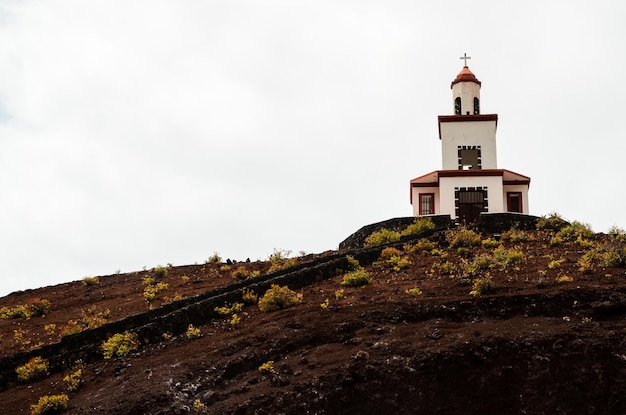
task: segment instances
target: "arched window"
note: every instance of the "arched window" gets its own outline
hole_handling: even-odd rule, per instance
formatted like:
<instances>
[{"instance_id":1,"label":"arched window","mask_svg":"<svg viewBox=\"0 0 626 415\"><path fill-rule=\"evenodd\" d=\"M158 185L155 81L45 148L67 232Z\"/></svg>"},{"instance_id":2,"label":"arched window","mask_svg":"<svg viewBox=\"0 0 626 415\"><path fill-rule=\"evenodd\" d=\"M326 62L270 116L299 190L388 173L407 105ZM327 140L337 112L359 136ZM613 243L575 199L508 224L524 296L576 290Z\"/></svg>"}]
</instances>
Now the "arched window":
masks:
<instances>
[{"instance_id":1,"label":"arched window","mask_svg":"<svg viewBox=\"0 0 626 415\"><path fill-rule=\"evenodd\" d=\"M474 114L480 114L479 99L476 97L474 97Z\"/></svg>"},{"instance_id":2,"label":"arched window","mask_svg":"<svg viewBox=\"0 0 626 415\"><path fill-rule=\"evenodd\" d=\"M460 97L456 97L455 100L455 115L461 115L461 99Z\"/></svg>"}]
</instances>

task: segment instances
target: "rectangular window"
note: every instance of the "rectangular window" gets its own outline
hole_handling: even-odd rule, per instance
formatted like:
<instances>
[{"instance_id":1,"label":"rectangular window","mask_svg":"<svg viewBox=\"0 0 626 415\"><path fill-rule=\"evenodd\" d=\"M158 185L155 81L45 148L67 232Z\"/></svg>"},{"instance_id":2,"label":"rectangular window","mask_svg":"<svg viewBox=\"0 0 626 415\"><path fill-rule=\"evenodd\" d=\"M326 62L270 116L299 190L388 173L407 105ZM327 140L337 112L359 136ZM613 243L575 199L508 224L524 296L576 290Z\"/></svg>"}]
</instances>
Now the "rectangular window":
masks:
<instances>
[{"instance_id":1,"label":"rectangular window","mask_svg":"<svg viewBox=\"0 0 626 415\"><path fill-rule=\"evenodd\" d=\"M420 203L419 206L419 215L429 215L435 213L434 208L434 193L420 193L419 196Z\"/></svg>"},{"instance_id":2,"label":"rectangular window","mask_svg":"<svg viewBox=\"0 0 626 415\"><path fill-rule=\"evenodd\" d=\"M515 213L523 213L522 204L522 192L507 192L507 211Z\"/></svg>"}]
</instances>

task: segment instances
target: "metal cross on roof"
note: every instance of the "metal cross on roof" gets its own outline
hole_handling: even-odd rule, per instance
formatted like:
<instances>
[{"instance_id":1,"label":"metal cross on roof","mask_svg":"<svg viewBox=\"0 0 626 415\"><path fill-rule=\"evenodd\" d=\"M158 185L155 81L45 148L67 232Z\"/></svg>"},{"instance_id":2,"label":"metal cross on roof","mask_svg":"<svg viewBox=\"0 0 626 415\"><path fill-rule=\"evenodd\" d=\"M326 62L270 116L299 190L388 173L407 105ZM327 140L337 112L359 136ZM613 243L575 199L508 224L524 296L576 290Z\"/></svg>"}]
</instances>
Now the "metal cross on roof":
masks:
<instances>
[{"instance_id":1,"label":"metal cross on roof","mask_svg":"<svg viewBox=\"0 0 626 415\"><path fill-rule=\"evenodd\" d=\"M463 57L461 57L459 58L464 60L464 67L467 67L467 60L472 58L468 56L467 55L465 52Z\"/></svg>"}]
</instances>

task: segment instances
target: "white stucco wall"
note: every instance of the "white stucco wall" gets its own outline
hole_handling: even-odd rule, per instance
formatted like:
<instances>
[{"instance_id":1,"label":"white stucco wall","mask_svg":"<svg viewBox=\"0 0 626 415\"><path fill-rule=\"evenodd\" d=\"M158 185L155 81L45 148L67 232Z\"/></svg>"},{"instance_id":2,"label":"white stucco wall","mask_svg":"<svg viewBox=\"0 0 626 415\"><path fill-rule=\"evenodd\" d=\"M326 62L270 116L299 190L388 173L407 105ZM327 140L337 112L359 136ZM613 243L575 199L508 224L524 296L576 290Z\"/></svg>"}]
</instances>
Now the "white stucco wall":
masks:
<instances>
[{"instance_id":1,"label":"white stucco wall","mask_svg":"<svg viewBox=\"0 0 626 415\"><path fill-rule=\"evenodd\" d=\"M413 216L419 216L419 193L434 193L434 198L435 214L440 214L440 196L439 191L441 190L437 187L416 187L412 189L412 201L411 201L413 209Z\"/></svg>"},{"instance_id":2,"label":"white stucco wall","mask_svg":"<svg viewBox=\"0 0 626 415\"><path fill-rule=\"evenodd\" d=\"M455 114L454 109L455 111L454 105L456 97L461 97L461 115L470 114L474 114L474 97L477 97L480 101L480 87L477 83L473 82L459 82L452 86L452 97L453 95L452 103L453 105L452 114Z\"/></svg>"},{"instance_id":3,"label":"white stucco wall","mask_svg":"<svg viewBox=\"0 0 626 415\"><path fill-rule=\"evenodd\" d=\"M440 186L440 214L450 214L452 219L456 219L455 210L455 196L454 198L455 187L483 187L487 187L488 197L488 212L495 213L500 213L506 210L504 203L503 185L501 176L482 176L478 177L442 177L439 182Z\"/></svg>"},{"instance_id":4,"label":"white stucco wall","mask_svg":"<svg viewBox=\"0 0 626 415\"><path fill-rule=\"evenodd\" d=\"M441 122L440 125L442 149L442 168L445 170L458 170L458 146L481 146L481 155L482 169L497 169L496 138L496 121L460 121L458 122Z\"/></svg>"}]
</instances>

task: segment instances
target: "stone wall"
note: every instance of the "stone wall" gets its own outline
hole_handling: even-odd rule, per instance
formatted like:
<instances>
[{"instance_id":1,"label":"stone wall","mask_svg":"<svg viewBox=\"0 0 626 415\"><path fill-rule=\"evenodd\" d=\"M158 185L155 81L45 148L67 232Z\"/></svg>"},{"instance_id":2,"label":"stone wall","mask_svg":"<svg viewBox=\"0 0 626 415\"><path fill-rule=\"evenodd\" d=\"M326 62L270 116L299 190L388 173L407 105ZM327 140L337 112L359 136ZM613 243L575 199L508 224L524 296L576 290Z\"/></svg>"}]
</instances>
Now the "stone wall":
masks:
<instances>
[{"instance_id":1,"label":"stone wall","mask_svg":"<svg viewBox=\"0 0 626 415\"><path fill-rule=\"evenodd\" d=\"M390 230L399 231L412 224L417 218L412 216L410 217L405 217L395 218L372 224L362 227L339 244L339 249L356 249L364 247L365 240L369 235L384 228ZM452 224L452 222L449 215L433 215L428 217L435 225L436 230L448 229Z\"/></svg>"}]
</instances>

